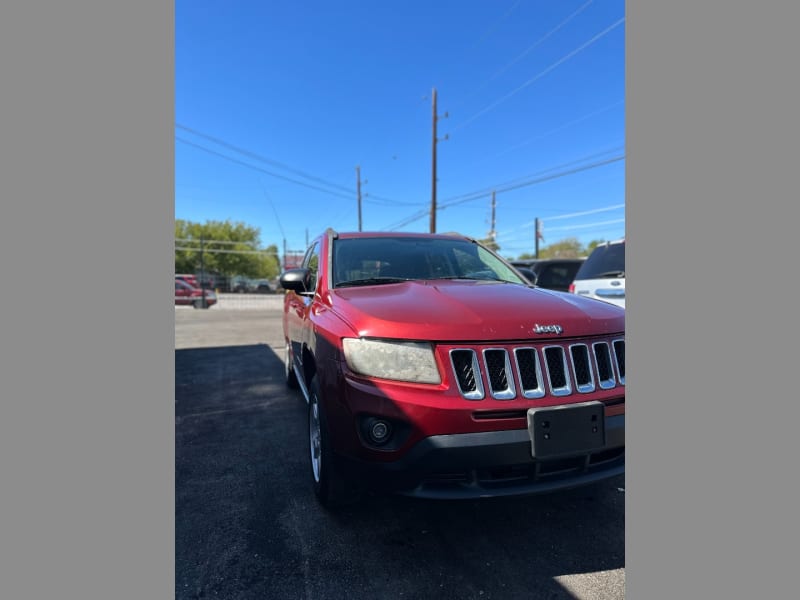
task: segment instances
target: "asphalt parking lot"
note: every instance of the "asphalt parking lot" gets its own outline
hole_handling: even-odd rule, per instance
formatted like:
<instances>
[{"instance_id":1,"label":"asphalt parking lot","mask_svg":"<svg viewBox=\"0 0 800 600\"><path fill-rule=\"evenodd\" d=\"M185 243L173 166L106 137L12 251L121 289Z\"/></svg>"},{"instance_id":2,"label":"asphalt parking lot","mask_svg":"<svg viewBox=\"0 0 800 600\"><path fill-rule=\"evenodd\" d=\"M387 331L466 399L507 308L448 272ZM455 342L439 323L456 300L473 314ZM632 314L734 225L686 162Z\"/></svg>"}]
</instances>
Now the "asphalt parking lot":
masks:
<instances>
[{"instance_id":1,"label":"asphalt parking lot","mask_svg":"<svg viewBox=\"0 0 800 600\"><path fill-rule=\"evenodd\" d=\"M285 387L283 376L280 296L273 296L255 308L234 310L223 303L208 310L175 307L175 598L274 599L404 598L475 599L619 599L625 596L625 505L624 476L585 488L542 496L474 501L426 501L394 496L369 496L360 503L337 512L327 512L316 503L309 483L305 402L301 394Z\"/></svg>"}]
</instances>

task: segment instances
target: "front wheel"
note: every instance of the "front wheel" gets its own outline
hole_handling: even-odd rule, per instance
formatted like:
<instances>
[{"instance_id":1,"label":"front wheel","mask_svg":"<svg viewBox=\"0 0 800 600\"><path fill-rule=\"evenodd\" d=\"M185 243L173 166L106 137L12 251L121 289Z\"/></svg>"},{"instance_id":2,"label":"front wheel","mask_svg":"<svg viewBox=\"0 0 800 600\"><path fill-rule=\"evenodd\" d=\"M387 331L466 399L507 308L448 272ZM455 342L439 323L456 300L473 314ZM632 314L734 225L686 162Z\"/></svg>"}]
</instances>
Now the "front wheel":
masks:
<instances>
[{"instance_id":1,"label":"front wheel","mask_svg":"<svg viewBox=\"0 0 800 600\"><path fill-rule=\"evenodd\" d=\"M329 438L330 434L323 407L320 401L320 393L318 379L314 376L311 382L309 392L308 419L310 461L313 489L318 500L324 507L334 507L352 503L359 498L355 489L344 480L337 470L334 462Z\"/></svg>"}]
</instances>

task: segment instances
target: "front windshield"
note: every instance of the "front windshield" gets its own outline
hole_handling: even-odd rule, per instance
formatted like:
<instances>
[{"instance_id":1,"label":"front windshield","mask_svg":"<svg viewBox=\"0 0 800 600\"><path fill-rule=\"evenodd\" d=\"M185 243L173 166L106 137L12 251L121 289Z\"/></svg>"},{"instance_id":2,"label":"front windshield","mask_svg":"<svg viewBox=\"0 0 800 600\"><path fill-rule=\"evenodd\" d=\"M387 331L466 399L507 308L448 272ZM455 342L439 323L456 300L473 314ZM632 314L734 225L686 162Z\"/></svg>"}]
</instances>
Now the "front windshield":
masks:
<instances>
[{"instance_id":1,"label":"front windshield","mask_svg":"<svg viewBox=\"0 0 800 600\"><path fill-rule=\"evenodd\" d=\"M527 285L514 271L511 267L492 253L478 244L459 238L375 237L335 239L333 247L332 266L334 288L361 285L373 285L413 280L464 279L495 281Z\"/></svg>"}]
</instances>

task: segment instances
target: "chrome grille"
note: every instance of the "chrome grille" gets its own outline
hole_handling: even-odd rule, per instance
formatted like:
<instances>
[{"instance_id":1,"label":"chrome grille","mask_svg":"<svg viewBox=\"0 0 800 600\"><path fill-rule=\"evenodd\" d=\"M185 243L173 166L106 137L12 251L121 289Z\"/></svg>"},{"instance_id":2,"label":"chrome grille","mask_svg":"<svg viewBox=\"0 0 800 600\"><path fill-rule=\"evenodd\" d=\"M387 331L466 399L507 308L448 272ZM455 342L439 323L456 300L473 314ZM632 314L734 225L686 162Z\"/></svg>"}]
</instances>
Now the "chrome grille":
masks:
<instances>
[{"instance_id":1,"label":"chrome grille","mask_svg":"<svg viewBox=\"0 0 800 600\"><path fill-rule=\"evenodd\" d=\"M453 348L449 350L449 358L460 394L468 400L483 400L488 394L492 399L509 400L517 397L517 387L521 397L528 399L542 398L548 394L559 397L576 393L587 394L599 389L606 390L625 385L625 342L623 338L591 343L551 344L538 347L530 346L519 346L479 348Z\"/></svg>"}]
</instances>

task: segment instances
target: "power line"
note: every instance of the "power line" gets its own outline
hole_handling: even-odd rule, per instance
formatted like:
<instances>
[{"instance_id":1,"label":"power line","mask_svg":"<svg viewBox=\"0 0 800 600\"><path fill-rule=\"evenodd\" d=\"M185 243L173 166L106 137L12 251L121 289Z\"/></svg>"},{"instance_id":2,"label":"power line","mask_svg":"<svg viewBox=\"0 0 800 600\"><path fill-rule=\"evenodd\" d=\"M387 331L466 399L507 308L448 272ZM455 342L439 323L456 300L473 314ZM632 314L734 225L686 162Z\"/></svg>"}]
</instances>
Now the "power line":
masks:
<instances>
[{"instance_id":1,"label":"power line","mask_svg":"<svg viewBox=\"0 0 800 600\"><path fill-rule=\"evenodd\" d=\"M497 188L497 192L505 192L552 180L570 175L610 164L624 159L625 155L621 155L606 160L600 161L564 172L551 175L503 188ZM470 199L439 205L443 208L462 203L470 200Z\"/></svg>"},{"instance_id":2,"label":"power line","mask_svg":"<svg viewBox=\"0 0 800 600\"><path fill-rule=\"evenodd\" d=\"M403 202L370 193L364 197L364 201L372 204L384 206L421 206L429 204L428 202Z\"/></svg>"},{"instance_id":3,"label":"power line","mask_svg":"<svg viewBox=\"0 0 800 600\"><path fill-rule=\"evenodd\" d=\"M401 221L389 226L384 229L391 231L396 230L404 226L414 222L425 217L429 216L429 209L423 209L406 218Z\"/></svg>"},{"instance_id":4,"label":"power line","mask_svg":"<svg viewBox=\"0 0 800 600\"><path fill-rule=\"evenodd\" d=\"M277 211L271 198L267 192L263 182L259 181L260 185L261 183L262 190L273 211L279 229L283 240L287 239L283 228Z\"/></svg>"},{"instance_id":5,"label":"power line","mask_svg":"<svg viewBox=\"0 0 800 600\"><path fill-rule=\"evenodd\" d=\"M495 158L502 156L534 141L540 140L574 125L610 110L624 103L623 99L612 104L572 120L537 136L529 138L494 155Z\"/></svg>"},{"instance_id":6,"label":"power line","mask_svg":"<svg viewBox=\"0 0 800 600\"><path fill-rule=\"evenodd\" d=\"M355 191L341 185L307 173L274 160L262 156L249 150L234 145L226 141L185 126L177 123L176 127L200 137L207 139L219 145L232 150L238 153L280 168L295 174L339 190L354 194Z\"/></svg>"},{"instance_id":7,"label":"power line","mask_svg":"<svg viewBox=\"0 0 800 600\"><path fill-rule=\"evenodd\" d=\"M503 102L538 80L603 37L625 21L624 17L613 24L598 34L554 63L526 82L472 116L468 119L452 129L453 132L457 131L491 110Z\"/></svg>"},{"instance_id":8,"label":"power line","mask_svg":"<svg viewBox=\"0 0 800 600\"><path fill-rule=\"evenodd\" d=\"M528 54L543 43L554 34L562 28L591 4L594 0L589 0L585 3L554 28L548 32L533 44L489 78L485 83L475 91L481 90L493 80Z\"/></svg>"},{"instance_id":9,"label":"power line","mask_svg":"<svg viewBox=\"0 0 800 600\"><path fill-rule=\"evenodd\" d=\"M586 229L592 231L602 230L609 231L611 230L605 227L607 225L624 223L625 219L619 219L617 220L598 222L577 226L560 228L552 231L571 231L577 229ZM509 250L518 249L521 247L515 246L509 246L509 244L519 243L528 245L530 242L530 235L525 238L516 237L510 238L498 238L498 243L502 244L503 250ZM614 227L614 232L618 231L618 229Z\"/></svg>"},{"instance_id":10,"label":"power line","mask_svg":"<svg viewBox=\"0 0 800 600\"><path fill-rule=\"evenodd\" d=\"M204 151L240 165L269 175L281 179L315 190L345 199L352 200L352 196L329 190L287 177L247 163L200 145L181 138L176 135L175 139L180 142Z\"/></svg>"},{"instance_id":11,"label":"power line","mask_svg":"<svg viewBox=\"0 0 800 600\"><path fill-rule=\"evenodd\" d=\"M253 246L257 245L253 242L243 241L231 241L221 240L205 239L204 237L204 244L212 243L214 244L247 245ZM192 238L175 238L175 241L184 242L193 242L198 241L198 239Z\"/></svg>"},{"instance_id":12,"label":"power line","mask_svg":"<svg viewBox=\"0 0 800 600\"><path fill-rule=\"evenodd\" d=\"M593 227L613 224L624 223L626 219L622 218L624 219L619 219L593 223L587 224L568 226L564 226L553 228L548 228L547 232L552 231L560 231L589 228Z\"/></svg>"},{"instance_id":13,"label":"power line","mask_svg":"<svg viewBox=\"0 0 800 600\"><path fill-rule=\"evenodd\" d=\"M624 203L616 205L594 209L563 215L558 215L553 217L549 217L545 219L539 219L540 223L567 218L571 218L615 210L626 207ZM521 230L535 224L536 220L526 223L516 228L499 233L498 235L501 236L507 235Z\"/></svg>"},{"instance_id":14,"label":"power line","mask_svg":"<svg viewBox=\"0 0 800 600\"><path fill-rule=\"evenodd\" d=\"M193 251L211 253L236 254L255 254L267 256L274 255L278 256L278 252L266 250L261 251L255 250L235 250L213 249L206 248L204 244L204 248L184 247L175 247L175 251Z\"/></svg>"},{"instance_id":15,"label":"power line","mask_svg":"<svg viewBox=\"0 0 800 600\"><path fill-rule=\"evenodd\" d=\"M492 24L489 28L478 40L471 48L471 50L477 48L486 38L490 36L503 20L505 20L517 7L520 4L521 0L516 0L516 2L497 20Z\"/></svg>"},{"instance_id":16,"label":"power line","mask_svg":"<svg viewBox=\"0 0 800 600\"><path fill-rule=\"evenodd\" d=\"M579 212L551 217L547 217L546 221L559 220L561 219L572 218L579 216L584 216L589 214L593 214L601 212L605 212L625 207L624 203L619 204L607 207Z\"/></svg>"},{"instance_id":17,"label":"power line","mask_svg":"<svg viewBox=\"0 0 800 600\"><path fill-rule=\"evenodd\" d=\"M483 198L489 194L493 190L499 190L515 184L522 181L527 181L531 177L543 176L547 173L551 172L601 156L624 149L624 145L621 145L587 155L577 159L551 167L502 183L489 186L473 192L462 194L445 199L445 203L451 203L458 200L465 199L471 200Z\"/></svg>"},{"instance_id":18,"label":"power line","mask_svg":"<svg viewBox=\"0 0 800 600\"><path fill-rule=\"evenodd\" d=\"M331 187L339 189L355 196L356 191L316 176L311 175L255 153L228 143L220 139L179 124L175 126L209 140L217 144L228 148L236 152L263 162L277 166L286 170ZM291 182L345 198L350 198L350 196L345 196L300 182L290 178L261 169L214 151L206 147L185 140L176 136L176 140L203 150L239 164ZM403 202L382 196L371 194L364 197L364 202L378 205L382 202L373 202L373 200L380 200L391 205L399 205L418 206L424 203L415 203Z\"/></svg>"},{"instance_id":19,"label":"power line","mask_svg":"<svg viewBox=\"0 0 800 600\"><path fill-rule=\"evenodd\" d=\"M510 191L524 187L541 183L607 165L624 159L625 155L620 155L612 158L558 173L517 184L504 187L497 187L495 191L500 192ZM429 212L424 210L410 216L401 222L391 227L394 229L407 225L420 219L426 216ZM460 200L439 204L439 209L443 209L463 203L480 199L489 194L482 194Z\"/></svg>"}]
</instances>

